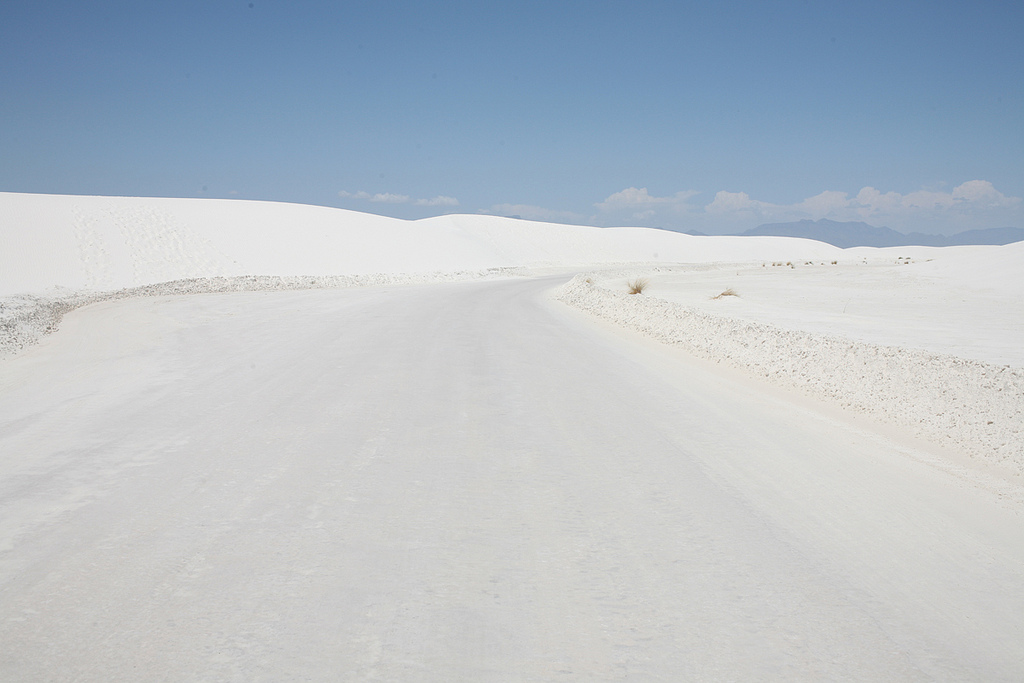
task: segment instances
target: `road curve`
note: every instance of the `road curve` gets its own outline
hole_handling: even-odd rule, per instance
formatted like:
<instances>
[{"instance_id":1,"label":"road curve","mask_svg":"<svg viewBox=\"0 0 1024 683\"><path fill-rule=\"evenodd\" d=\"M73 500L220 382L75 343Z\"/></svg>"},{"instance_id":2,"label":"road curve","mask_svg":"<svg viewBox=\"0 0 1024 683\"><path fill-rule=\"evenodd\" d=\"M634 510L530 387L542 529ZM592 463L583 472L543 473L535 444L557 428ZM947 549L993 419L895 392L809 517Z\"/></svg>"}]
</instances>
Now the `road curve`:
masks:
<instances>
[{"instance_id":1,"label":"road curve","mask_svg":"<svg viewBox=\"0 0 1024 683\"><path fill-rule=\"evenodd\" d=\"M1024 676L1024 525L1016 511L986 492L922 463L909 447L677 355L659 353L626 335L617 336L545 297L556 279L362 289L203 295L108 302L74 312L40 345L0 364L0 681L250 681L311 680L453 681L604 680L1021 680Z\"/></svg>"}]
</instances>

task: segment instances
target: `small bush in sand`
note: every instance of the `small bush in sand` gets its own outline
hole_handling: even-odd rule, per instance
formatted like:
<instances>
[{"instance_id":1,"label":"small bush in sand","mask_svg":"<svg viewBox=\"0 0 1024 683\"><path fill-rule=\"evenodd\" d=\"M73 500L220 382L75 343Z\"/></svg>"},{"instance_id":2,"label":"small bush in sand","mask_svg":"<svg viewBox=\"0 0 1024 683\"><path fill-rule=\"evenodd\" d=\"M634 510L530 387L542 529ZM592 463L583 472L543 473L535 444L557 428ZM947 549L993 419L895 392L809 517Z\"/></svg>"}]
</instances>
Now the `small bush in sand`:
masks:
<instances>
[{"instance_id":1,"label":"small bush in sand","mask_svg":"<svg viewBox=\"0 0 1024 683\"><path fill-rule=\"evenodd\" d=\"M722 299L724 297L731 296L735 297L739 297L739 295L734 289L730 287L719 294L711 298L714 300Z\"/></svg>"},{"instance_id":2,"label":"small bush in sand","mask_svg":"<svg viewBox=\"0 0 1024 683\"><path fill-rule=\"evenodd\" d=\"M640 294L649 284L648 280L644 278L637 278L626 283L630 294Z\"/></svg>"}]
</instances>

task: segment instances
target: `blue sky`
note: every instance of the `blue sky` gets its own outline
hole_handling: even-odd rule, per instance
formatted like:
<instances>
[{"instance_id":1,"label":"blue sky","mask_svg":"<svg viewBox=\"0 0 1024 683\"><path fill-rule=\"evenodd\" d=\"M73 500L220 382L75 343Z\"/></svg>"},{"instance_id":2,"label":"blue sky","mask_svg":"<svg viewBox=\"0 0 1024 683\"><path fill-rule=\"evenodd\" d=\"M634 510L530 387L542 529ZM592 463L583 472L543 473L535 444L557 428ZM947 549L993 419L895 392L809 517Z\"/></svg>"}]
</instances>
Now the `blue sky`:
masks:
<instances>
[{"instance_id":1,"label":"blue sky","mask_svg":"<svg viewBox=\"0 0 1024 683\"><path fill-rule=\"evenodd\" d=\"M65 2L5 0L0 5L0 191L258 199L329 205L412 219L447 212L500 214L599 225L642 225L719 233L741 230L766 222L822 217L932 233L1024 223L1024 2L444 2L315 2L268 0Z\"/></svg>"}]
</instances>

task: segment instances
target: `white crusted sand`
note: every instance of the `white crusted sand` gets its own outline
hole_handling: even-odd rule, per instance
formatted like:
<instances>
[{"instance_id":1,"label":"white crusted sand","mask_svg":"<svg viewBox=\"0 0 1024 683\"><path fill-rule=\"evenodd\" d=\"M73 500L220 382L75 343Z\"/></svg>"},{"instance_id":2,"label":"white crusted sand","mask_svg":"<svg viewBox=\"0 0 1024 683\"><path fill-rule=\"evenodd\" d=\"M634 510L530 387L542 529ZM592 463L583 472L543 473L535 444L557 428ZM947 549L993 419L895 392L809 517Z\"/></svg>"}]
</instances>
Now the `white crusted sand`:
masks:
<instances>
[{"instance_id":1,"label":"white crusted sand","mask_svg":"<svg viewBox=\"0 0 1024 683\"><path fill-rule=\"evenodd\" d=\"M1021 328L1023 318L1005 310L1005 320L976 331L976 345L961 337L933 338L935 327L950 325L950 320L918 315L914 324L899 325L903 301L897 290L897 309L878 304L891 290L875 291L874 281L902 274L906 266L892 266L880 273L881 266L850 267L864 271L862 278L824 266L803 266L806 277L798 278L757 267L733 266L727 269L635 271L623 277L578 275L558 292L559 300L711 360L724 362L775 383L801 388L814 396L913 430L916 434L1007 470L1017 477L1024 473L1024 367L991 363L964 356L990 356L1017 360L1013 331ZM967 316L996 321L994 306L977 295L969 307L953 307ZM625 282L643 276L651 283L643 295L628 295ZM858 300L860 315L848 322L836 309L853 299ZM707 293L725 291L724 283L744 283L734 288L738 295L714 299ZM863 303L872 297L877 298L872 315ZM953 355L936 350L967 350L971 352ZM820 297L821 286L831 287L830 296ZM933 310L941 310L940 301L928 301ZM933 298L944 292L930 291Z\"/></svg>"},{"instance_id":2,"label":"white crusted sand","mask_svg":"<svg viewBox=\"0 0 1024 683\"><path fill-rule=\"evenodd\" d=\"M644 294L714 315L762 323L786 329L831 335L878 345L913 348L1001 365L1024 366L1024 242L1000 247L933 249L912 248L855 250L839 255L836 266L829 261L796 261L793 267L759 262L736 265L709 264L649 274L650 285ZM603 287L625 291L626 275L600 278ZM714 298L730 288L738 295Z\"/></svg>"},{"instance_id":3,"label":"white crusted sand","mask_svg":"<svg viewBox=\"0 0 1024 683\"><path fill-rule=\"evenodd\" d=\"M722 375L709 366L601 330L591 319L545 299L557 281L515 278L486 282L133 298L100 303L69 313L58 332L0 365L0 670L11 680L639 680L1018 680L1024 672L1024 530L1016 507L920 461L917 453L869 430Z\"/></svg>"},{"instance_id":4,"label":"white crusted sand","mask_svg":"<svg viewBox=\"0 0 1024 683\"><path fill-rule=\"evenodd\" d=\"M1024 672L1024 501L1020 494L1022 374L1012 341L1019 328L1020 246L931 250L841 250L804 240L694 237L649 230L584 228L458 215L411 223L327 209L262 203L0 195L0 317L11 352L0 364L0 673L7 680L133 681L138 680L1021 680ZM959 475L913 433L975 458L999 480ZM549 300L570 275L537 277L538 270L601 269L625 263L562 287L563 301L615 321L615 325ZM649 276L649 294L625 295L625 275ZM774 388L756 377L804 388L823 401ZM709 298L732 285L741 297ZM622 330L642 330L671 347ZM861 412L894 424L885 431ZM693 356L733 364L732 372Z\"/></svg>"}]
</instances>

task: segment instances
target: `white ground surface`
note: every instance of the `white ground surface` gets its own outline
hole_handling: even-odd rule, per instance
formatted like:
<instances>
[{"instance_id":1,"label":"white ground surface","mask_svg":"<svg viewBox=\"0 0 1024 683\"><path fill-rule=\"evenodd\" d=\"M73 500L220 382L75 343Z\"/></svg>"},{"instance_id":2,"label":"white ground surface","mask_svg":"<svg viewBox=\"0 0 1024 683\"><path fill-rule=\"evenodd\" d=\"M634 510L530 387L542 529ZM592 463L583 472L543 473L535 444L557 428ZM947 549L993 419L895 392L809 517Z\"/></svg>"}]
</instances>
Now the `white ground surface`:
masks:
<instances>
[{"instance_id":1,"label":"white ground surface","mask_svg":"<svg viewBox=\"0 0 1024 683\"><path fill-rule=\"evenodd\" d=\"M596 322L545 297L564 278L406 287L145 298L102 303L70 313L57 333L0 365L0 675L5 680L891 680L1020 680L1024 675L1024 530L1018 510L984 490L920 462L925 454L801 400Z\"/></svg>"},{"instance_id":2,"label":"white ground surface","mask_svg":"<svg viewBox=\"0 0 1024 683\"><path fill-rule=\"evenodd\" d=\"M1024 496L1024 356L1020 343L1024 334L1024 242L1000 247L958 249L864 250L872 261L847 256L848 263L808 262L785 264L702 264L583 274L558 291L561 301L709 360L732 366L762 378L911 431L952 451L945 460L967 462L1005 480L1007 495ZM630 297L627 284L641 278L648 283L642 294ZM894 255L914 251L915 257Z\"/></svg>"},{"instance_id":3,"label":"white ground surface","mask_svg":"<svg viewBox=\"0 0 1024 683\"><path fill-rule=\"evenodd\" d=\"M849 251L789 238L702 238L652 230L562 226L483 216L452 216L409 222L332 209L260 202L0 194L0 460L0 681L240 680L1021 680L1024 676L1024 378L1019 341L1024 330L1024 246ZM652 278L646 296L617 295L625 280L603 273L568 302L607 316L616 327L550 298L571 272L625 265ZM528 272L563 272L559 277L425 284L436 281ZM624 328L639 329L679 346L660 345ZM779 377L815 393L780 389ZM309 286L312 291L232 291ZM731 286L741 297L709 299Z\"/></svg>"},{"instance_id":4,"label":"white ground surface","mask_svg":"<svg viewBox=\"0 0 1024 683\"><path fill-rule=\"evenodd\" d=\"M831 261L799 261L792 267L757 264L711 264L654 272L637 271L630 276L645 275L650 284L644 294L716 315L846 338L877 345L920 349L1001 365L1024 366L1024 242L1002 247L962 248L954 250L911 248L846 250L841 263L832 266ZM603 280L602 285L625 292L627 276ZM857 260L856 251L871 257L869 264ZM714 297L731 288L738 296Z\"/></svg>"}]
</instances>

